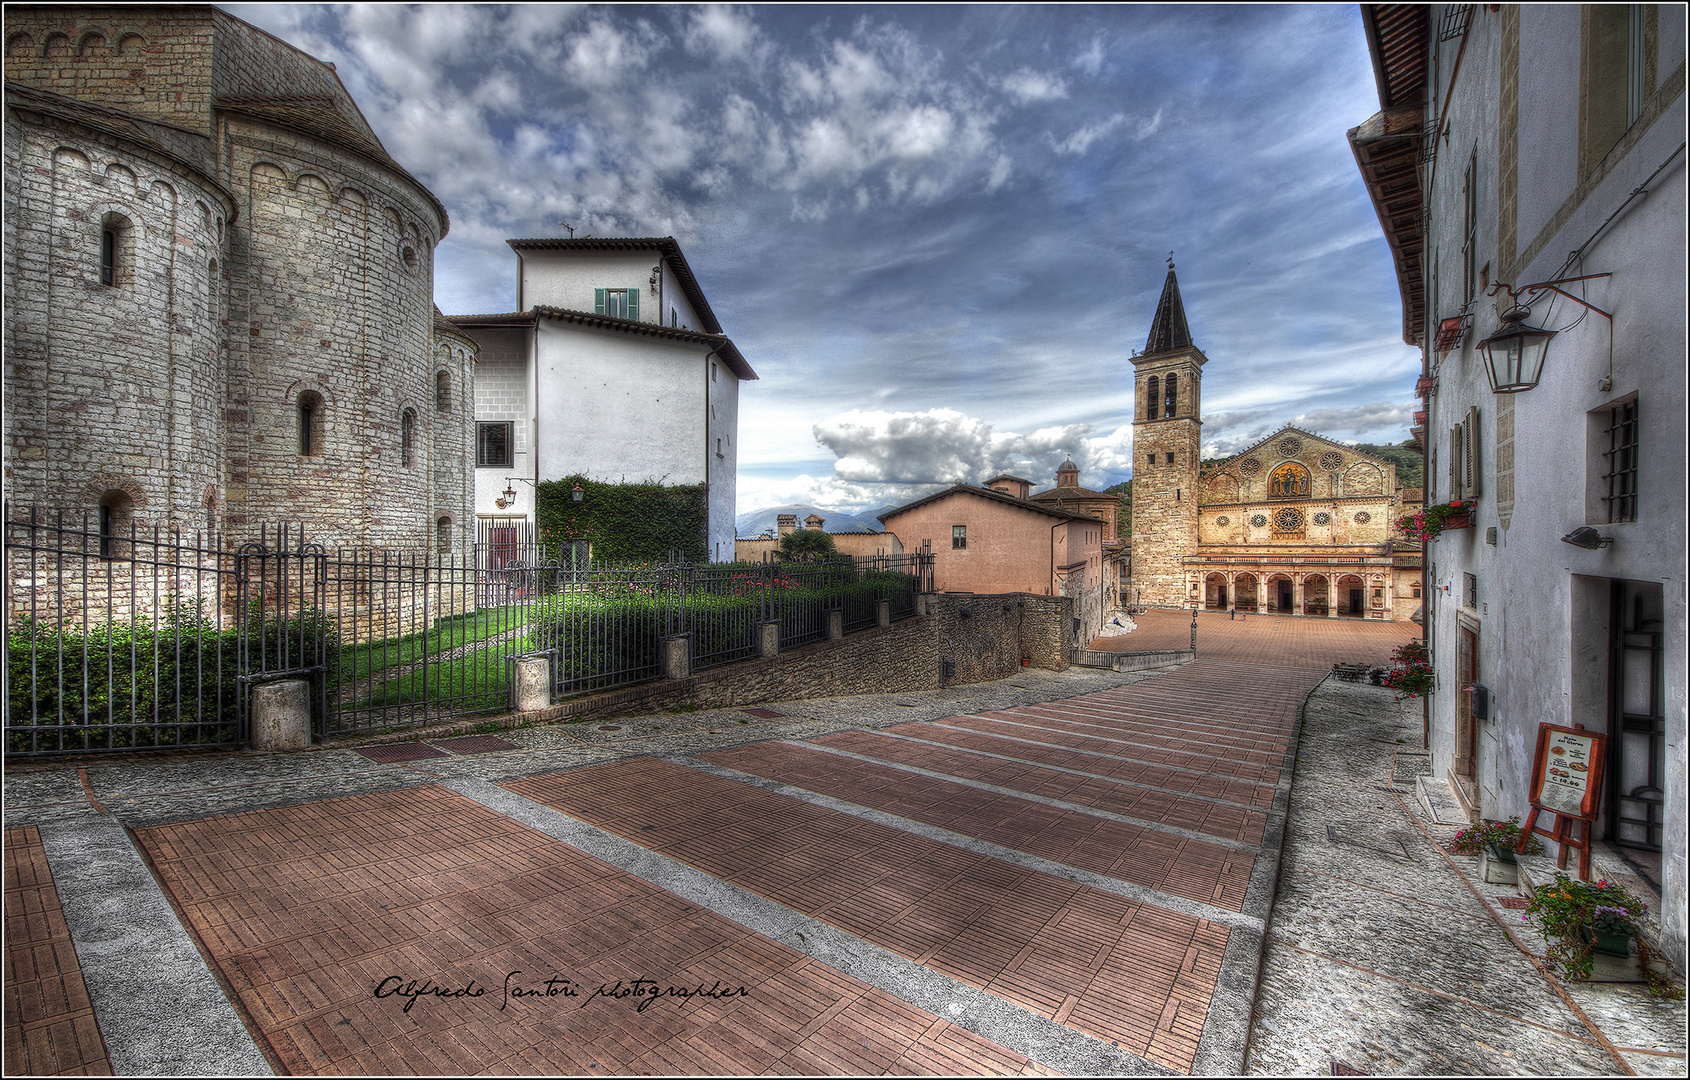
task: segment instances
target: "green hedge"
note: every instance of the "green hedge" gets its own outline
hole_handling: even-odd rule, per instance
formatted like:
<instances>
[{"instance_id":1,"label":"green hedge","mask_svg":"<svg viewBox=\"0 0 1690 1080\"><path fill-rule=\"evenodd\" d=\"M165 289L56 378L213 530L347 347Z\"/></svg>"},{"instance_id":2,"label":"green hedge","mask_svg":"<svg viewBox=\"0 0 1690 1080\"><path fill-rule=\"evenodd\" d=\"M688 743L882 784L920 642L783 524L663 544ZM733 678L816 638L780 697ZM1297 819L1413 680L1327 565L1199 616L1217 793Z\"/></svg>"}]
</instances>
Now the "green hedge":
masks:
<instances>
[{"instance_id":1,"label":"green hedge","mask_svg":"<svg viewBox=\"0 0 1690 1080\"><path fill-rule=\"evenodd\" d=\"M567 540L589 540L595 562L621 563L664 560L677 553L683 561L702 563L708 560L707 542L708 514L705 485L621 484L599 483L577 475L536 485L536 523L541 542L555 551ZM573 488L578 485L584 490L581 502L573 501Z\"/></svg>"},{"instance_id":2,"label":"green hedge","mask_svg":"<svg viewBox=\"0 0 1690 1080\"><path fill-rule=\"evenodd\" d=\"M79 629L23 620L9 628L7 637L8 751L129 749L232 743L238 736L239 643L235 628L221 630L188 611L157 624L146 618ZM289 640L289 665L298 666L297 642L324 636L331 673L340 652L332 621L316 614L279 622L272 614L255 627L246 645L252 667L279 667L284 632ZM77 730L30 732L30 728L52 728L62 724Z\"/></svg>"}]
</instances>

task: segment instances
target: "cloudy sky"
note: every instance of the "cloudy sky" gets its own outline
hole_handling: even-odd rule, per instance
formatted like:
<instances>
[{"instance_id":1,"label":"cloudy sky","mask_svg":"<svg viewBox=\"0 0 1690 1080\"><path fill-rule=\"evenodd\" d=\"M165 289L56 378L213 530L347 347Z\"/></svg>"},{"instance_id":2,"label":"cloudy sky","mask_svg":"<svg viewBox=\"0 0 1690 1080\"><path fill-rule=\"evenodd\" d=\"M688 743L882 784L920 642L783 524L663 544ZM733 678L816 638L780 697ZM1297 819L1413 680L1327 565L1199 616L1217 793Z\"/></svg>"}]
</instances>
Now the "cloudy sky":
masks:
<instances>
[{"instance_id":1,"label":"cloudy sky","mask_svg":"<svg viewBox=\"0 0 1690 1080\"><path fill-rule=\"evenodd\" d=\"M504 239L551 235L675 235L727 331L762 378L742 388L739 509L794 502L864 510L1008 470L1048 485L1064 453L1073 455L1085 486L1101 488L1131 475L1132 351L1143 346L1172 250L1193 335L1210 360L1204 376L1205 442L1210 455L1232 453L1289 422L1346 441L1397 442L1407 437L1418 354L1400 342L1400 306L1387 249L1344 136L1379 107L1357 8L1346 6L783 7L226 5L229 11L334 64L389 151L447 204L453 227L437 252L436 300L448 315L512 310L516 262Z\"/></svg>"}]
</instances>

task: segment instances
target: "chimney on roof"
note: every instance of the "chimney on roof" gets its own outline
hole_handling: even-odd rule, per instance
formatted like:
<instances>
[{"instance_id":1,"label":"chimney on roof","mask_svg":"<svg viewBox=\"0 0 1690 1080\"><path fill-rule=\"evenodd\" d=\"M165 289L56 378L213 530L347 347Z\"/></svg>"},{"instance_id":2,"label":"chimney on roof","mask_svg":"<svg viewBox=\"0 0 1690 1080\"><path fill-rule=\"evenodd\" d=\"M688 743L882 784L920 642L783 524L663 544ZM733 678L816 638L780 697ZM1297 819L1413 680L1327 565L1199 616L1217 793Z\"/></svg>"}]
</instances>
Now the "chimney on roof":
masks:
<instances>
[{"instance_id":1,"label":"chimney on roof","mask_svg":"<svg viewBox=\"0 0 1690 1080\"><path fill-rule=\"evenodd\" d=\"M811 514L805 518L805 526L807 530L821 531L825 522L825 519L815 514Z\"/></svg>"},{"instance_id":2,"label":"chimney on roof","mask_svg":"<svg viewBox=\"0 0 1690 1080\"><path fill-rule=\"evenodd\" d=\"M796 530L797 526L797 518L795 514L781 514L777 516L777 535L783 537L787 534Z\"/></svg>"}]
</instances>

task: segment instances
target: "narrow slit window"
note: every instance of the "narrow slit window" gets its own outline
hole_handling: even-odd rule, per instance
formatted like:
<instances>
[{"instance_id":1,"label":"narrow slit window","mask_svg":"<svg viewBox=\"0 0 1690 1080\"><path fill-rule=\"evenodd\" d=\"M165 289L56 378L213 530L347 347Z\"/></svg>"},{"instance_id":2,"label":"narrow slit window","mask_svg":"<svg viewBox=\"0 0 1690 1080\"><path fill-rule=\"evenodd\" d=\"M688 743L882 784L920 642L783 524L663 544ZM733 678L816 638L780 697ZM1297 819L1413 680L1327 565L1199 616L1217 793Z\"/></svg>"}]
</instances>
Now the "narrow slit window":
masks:
<instances>
[{"instance_id":1,"label":"narrow slit window","mask_svg":"<svg viewBox=\"0 0 1690 1080\"><path fill-rule=\"evenodd\" d=\"M320 457L323 453L324 406L322 397L314 391L304 391L297 400L297 419L299 455L306 457Z\"/></svg>"},{"instance_id":2,"label":"narrow slit window","mask_svg":"<svg viewBox=\"0 0 1690 1080\"><path fill-rule=\"evenodd\" d=\"M414 464L414 452L416 417L415 410L408 409L403 412L401 419L401 459L402 465L409 467Z\"/></svg>"}]
</instances>

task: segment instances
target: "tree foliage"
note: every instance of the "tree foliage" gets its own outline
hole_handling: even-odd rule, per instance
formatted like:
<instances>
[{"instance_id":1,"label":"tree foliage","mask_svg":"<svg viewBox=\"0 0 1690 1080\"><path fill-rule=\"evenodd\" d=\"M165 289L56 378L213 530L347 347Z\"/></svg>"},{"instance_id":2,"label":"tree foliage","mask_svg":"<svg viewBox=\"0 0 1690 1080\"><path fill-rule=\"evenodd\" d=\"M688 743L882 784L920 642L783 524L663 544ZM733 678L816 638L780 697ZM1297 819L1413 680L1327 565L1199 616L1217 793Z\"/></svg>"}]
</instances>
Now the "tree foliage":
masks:
<instances>
[{"instance_id":1,"label":"tree foliage","mask_svg":"<svg viewBox=\"0 0 1690 1080\"><path fill-rule=\"evenodd\" d=\"M836 554L836 546L832 536L820 530L804 529L790 531L781 537L779 547L781 558L799 561L813 561Z\"/></svg>"}]
</instances>

